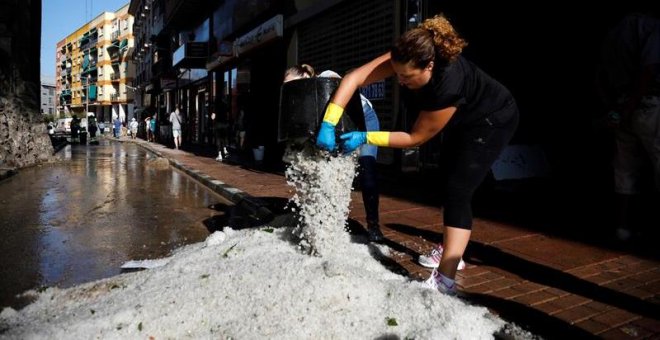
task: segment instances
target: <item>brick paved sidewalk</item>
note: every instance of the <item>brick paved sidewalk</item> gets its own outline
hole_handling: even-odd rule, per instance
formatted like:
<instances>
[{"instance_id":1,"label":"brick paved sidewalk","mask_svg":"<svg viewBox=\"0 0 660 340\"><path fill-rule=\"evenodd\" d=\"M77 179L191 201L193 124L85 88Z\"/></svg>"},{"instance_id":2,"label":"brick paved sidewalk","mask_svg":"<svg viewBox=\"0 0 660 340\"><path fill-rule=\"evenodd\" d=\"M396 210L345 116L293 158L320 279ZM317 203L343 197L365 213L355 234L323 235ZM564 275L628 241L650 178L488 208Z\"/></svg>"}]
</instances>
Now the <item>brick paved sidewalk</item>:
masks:
<instances>
[{"instance_id":1,"label":"brick paved sidewalk","mask_svg":"<svg viewBox=\"0 0 660 340\"><path fill-rule=\"evenodd\" d=\"M657 259L650 259L554 236L508 224L476 218L472 237L466 256L467 268L459 273L457 280L462 290L468 293L466 299L485 306L502 317L534 332L550 338L569 336L611 338L660 338L660 267ZM382 230L387 239L384 243L393 249L391 267L415 280L425 280L431 271L416 264L417 257L431 249L441 238L442 216L440 209L398 198L382 195L380 205ZM234 202L256 199L248 202L253 205L263 199L278 198L283 202L292 195L292 189L288 187L283 176L219 162L183 151L170 149L158 144L136 141L141 145L168 159L177 167ZM353 193L351 222L366 226L360 193Z\"/></svg>"}]
</instances>

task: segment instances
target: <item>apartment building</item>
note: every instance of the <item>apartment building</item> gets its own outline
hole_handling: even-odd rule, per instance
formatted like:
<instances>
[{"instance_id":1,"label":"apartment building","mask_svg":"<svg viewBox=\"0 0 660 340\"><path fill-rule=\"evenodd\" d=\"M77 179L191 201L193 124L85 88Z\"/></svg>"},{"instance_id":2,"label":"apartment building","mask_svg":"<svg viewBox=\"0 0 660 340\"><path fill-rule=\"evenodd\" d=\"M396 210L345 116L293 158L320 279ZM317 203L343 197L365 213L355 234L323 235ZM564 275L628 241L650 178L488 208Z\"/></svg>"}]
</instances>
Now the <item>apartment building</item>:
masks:
<instances>
[{"instance_id":1,"label":"apartment building","mask_svg":"<svg viewBox=\"0 0 660 340\"><path fill-rule=\"evenodd\" d=\"M68 116L74 115L85 116L84 112L94 112L100 121L111 121L113 116L118 116L123 122L131 118L134 110L133 100L134 92L130 85L135 75L134 65L127 59L134 46L133 29L133 17L128 12L128 4L114 12L104 12L59 42L56 47L56 83L58 108Z\"/></svg>"},{"instance_id":2,"label":"apartment building","mask_svg":"<svg viewBox=\"0 0 660 340\"><path fill-rule=\"evenodd\" d=\"M42 80L40 88L40 113L43 114L53 115L57 113L56 106L56 94L55 96L56 87L54 83L51 79L47 80Z\"/></svg>"}]
</instances>

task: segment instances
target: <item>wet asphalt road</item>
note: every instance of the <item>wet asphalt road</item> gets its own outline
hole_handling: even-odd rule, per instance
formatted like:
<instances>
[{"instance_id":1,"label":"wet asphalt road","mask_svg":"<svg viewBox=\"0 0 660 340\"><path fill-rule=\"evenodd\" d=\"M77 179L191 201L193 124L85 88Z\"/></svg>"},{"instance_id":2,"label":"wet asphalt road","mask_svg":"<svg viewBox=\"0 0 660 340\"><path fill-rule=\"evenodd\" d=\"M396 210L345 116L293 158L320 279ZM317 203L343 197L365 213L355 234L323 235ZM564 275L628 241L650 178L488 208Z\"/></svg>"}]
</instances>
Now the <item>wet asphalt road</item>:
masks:
<instances>
[{"instance_id":1,"label":"wet asphalt road","mask_svg":"<svg viewBox=\"0 0 660 340\"><path fill-rule=\"evenodd\" d=\"M186 244L202 241L209 235L208 222L217 219L222 212L215 210L215 206L231 205L228 201L204 187L183 173L169 166L166 160L158 157L131 143L121 143L103 140L99 146L71 145L58 152L61 162L21 170L18 174L0 183L0 273L0 306L21 306L25 301L14 296L29 289L54 286L64 287L121 274L120 266L128 260L151 259L168 256L172 250Z\"/></svg>"}]
</instances>

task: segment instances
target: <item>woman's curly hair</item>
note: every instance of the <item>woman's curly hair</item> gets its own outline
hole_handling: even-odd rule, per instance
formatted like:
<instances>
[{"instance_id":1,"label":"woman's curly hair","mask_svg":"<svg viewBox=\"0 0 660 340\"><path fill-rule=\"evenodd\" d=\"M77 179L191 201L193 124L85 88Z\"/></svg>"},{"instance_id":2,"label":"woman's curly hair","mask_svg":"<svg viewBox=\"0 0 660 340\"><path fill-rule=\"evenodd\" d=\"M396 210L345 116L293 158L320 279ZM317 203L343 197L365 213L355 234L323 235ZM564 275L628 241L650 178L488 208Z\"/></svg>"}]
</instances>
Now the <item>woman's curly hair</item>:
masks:
<instances>
[{"instance_id":1,"label":"woman's curly hair","mask_svg":"<svg viewBox=\"0 0 660 340\"><path fill-rule=\"evenodd\" d=\"M437 57L441 58L446 62L454 61L460 54L467 43L456 31L448 20L442 14L423 21L419 26L404 33L397 41L391 50L392 59L396 62L405 63L412 62L415 67L424 68L432 61L438 62Z\"/></svg>"}]
</instances>

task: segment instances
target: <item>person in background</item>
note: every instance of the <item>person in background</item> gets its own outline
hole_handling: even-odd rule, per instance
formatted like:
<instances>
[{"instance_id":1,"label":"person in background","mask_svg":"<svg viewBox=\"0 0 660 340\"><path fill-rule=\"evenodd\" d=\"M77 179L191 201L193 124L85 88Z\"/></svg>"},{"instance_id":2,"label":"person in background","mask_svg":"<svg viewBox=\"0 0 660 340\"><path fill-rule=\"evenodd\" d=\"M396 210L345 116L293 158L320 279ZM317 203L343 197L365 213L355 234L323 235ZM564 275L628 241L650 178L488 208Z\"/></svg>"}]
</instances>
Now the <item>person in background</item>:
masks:
<instances>
[{"instance_id":1,"label":"person in background","mask_svg":"<svg viewBox=\"0 0 660 340\"><path fill-rule=\"evenodd\" d=\"M151 122L151 116L147 116L144 120L145 124L145 131L148 143L149 142L153 141L152 140L150 124Z\"/></svg>"},{"instance_id":2,"label":"person in background","mask_svg":"<svg viewBox=\"0 0 660 340\"><path fill-rule=\"evenodd\" d=\"M170 115L169 120L172 124L172 132L174 140L175 149L179 149L181 145L182 122L182 118L178 106Z\"/></svg>"},{"instance_id":3,"label":"person in background","mask_svg":"<svg viewBox=\"0 0 660 340\"><path fill-rule=\"evenodd\" d=\"M97 121L94 114L90 113L88 117L88 126L87 128L89 133L90 139L91 140L96 138L96 133L98 129L98 126Z\"/></svg>"},{"instance_id":4,"label":"person in background","mask_svg":"<svg viewBox=\"0 0 660 340\"><path fill-rule=\"evenodd\" d=\"M105 129L105 124L102 120L101 122L98 122L98 126L100 133L101 137L104 133Z\"/></svg>"},{"instance_id":5,"label":"person in background","mask_svg":"<svg viewBox=\"0 0 660 340\"><path fill-rule=\"evenodd\" d=\"M295 65L287 69L284 74L284 78L283 83L285 83L292 80L304 78L311 78L315 76L315 71L313 67L307 64L303 64L299 65Z\"/></svg>"},{"instance_id":6,"label":"person in background","mask_svg":"<svg viewBox=\"0 0 660 340\"><path fill-rule=\"evenodd\" d=\"M382 241L384 237L380 229L379 220L379 193L377 167L376 159L378 146L365 144L360 147L358 160L359 168L358 174L366 217L367 227L367 233L370 241L374 242L378 242ZM360 94L362 108L367 131L379 131L379 120L371 102L364 96ZM335 72L330 70L326 70L319 74L319 77L336 78L341 79L341 76Z\"/></svg>"},{"instance_id":7,"label":"person in background","mask_svg":"<svg viewBox=\"0 0 660 340\"><path fill-rule=\"evenodd\" d=\"M151 118L150 122L149 123L149 127L151 134L151 142L155 142L156 136L156 130L157 116L154 112L154 114Z\"/></svg>"},{"instance_id":8,"label":"person in background","mask_svg":"<svg viewBox=\"0 0 660 340\"><path fill-rule=\"evenodd\" d=\"M419 263L436 266L426 283L430 287L448 295L456 295L455 275L470 238L473 220L472 211L473 194L489 172L492 165L513 136L518 124L518 110L515 100L509 90L472 63L461 56L461 52L467 44L445 17L438 15L423 22L417 27L409 30L399 37L390 51L359 67L344 77L328 105L316 141L318 147L327 150L336 150L335 127L352 95L358 88L392 76L397 76L407 107L418 116L410 131L353 131L340 136L344 151L349 152L366 144L386 147L407 148L421 145L442 131L448 151L447 173L442 179L446 196L443 212L444 231L443 240L429 256L420 256Z\"/></svg>"},{"instance_id":9,"label":"person in background","mask_svg":"<svg viewBox=\"0 0 660 340\"><path fill-rule=\"evenodd\" d=\"M131 137L131 139L136 139L139 125L136 119L137 118L132 118L130 123L129 125L129 129Z\"/></svg>"},{"instance_id":10,"label":"person in background","mask_svg":"<svg viewBox=\"0 0 660 340\"><path fill-rule=\"evenodd\" d=\"M71 130L71 138L72 142L80 142L79 138L80 126L81 120L76 116L78 115L73 115L73 117L70 124Z\"/></svg>"},{"instance_id":11,"label":"person in background","mask_svg":"<svg viewBox=\"0 0 660 340\"><path fill-rule=\"evenodd\" d=\"M641 219L635 220L635 209L641 206L645 167L651 168L656 197L660 191L660 20L656 14L644 14L638 13L626 15L608 34L602 46L602 58L598 81L600 93L607 107L610 126L614 127L615 150L613 159L614 181L614 191L616 195L616 236L622 241L627 241L642 231Z\"/></svg>"},{"instance_id":12,"label":"person in background","mask_svg":"<svg viewBox=\"0 0 660 340\"><path fill-rule=\"evenodd\" d=\"M113 129L114 137L116 138L120 138L121 135L122 123L119 117L117 116L115 116L113 122Z\"/></svg>"},{"instance_id":13,"label":"person in background","mask_svg":"<svg viewBox=\"0 0 660 340\"><path fill-rule=\"evenodd\" d=\"M214 136L218 152L218 155L215 160L221 162L228 156L228 152L227 148L228 144L228 132L229 126L227 122L223 122L214 112L210 115L213 122L213 128Z\"/></svg>"}]
</instances>

